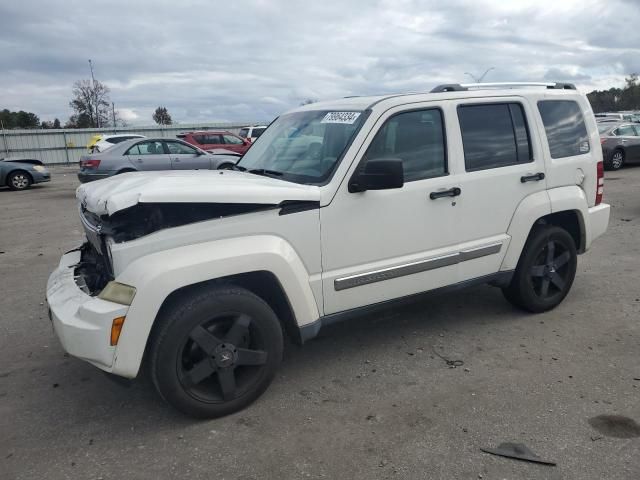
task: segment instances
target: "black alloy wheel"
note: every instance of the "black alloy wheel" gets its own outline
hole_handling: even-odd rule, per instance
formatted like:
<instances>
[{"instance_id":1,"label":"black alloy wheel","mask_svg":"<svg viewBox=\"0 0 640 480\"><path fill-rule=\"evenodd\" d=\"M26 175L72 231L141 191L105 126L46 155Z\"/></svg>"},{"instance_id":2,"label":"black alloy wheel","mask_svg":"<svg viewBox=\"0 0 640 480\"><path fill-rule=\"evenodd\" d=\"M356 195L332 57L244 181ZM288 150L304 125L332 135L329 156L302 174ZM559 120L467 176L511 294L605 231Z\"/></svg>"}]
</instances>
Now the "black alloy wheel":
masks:
<instances>
[{"instance_id":1,"label":"black alloy wheel","mask_svg":"<svg viewBox=\"0 0 640 480\"><path fill-rule=\"evenodd\" d=\"M221 286L200 289L173 300L171 305L160 314L150 340L150 365L152 378L160 395L174 407L191 416L203 418L214 418L235 412L249 405L265 391L273 379L282 359L283 345L283 331L280 323L274 312L262 298L241 287Z\"/></svg>"},{"instance_id":2,"label":"black alloy wheel","mask_svg":"<svg viewBox=\"0 0 640 480\"><path fill-rule=\"evenodd\" d=\"M549 310L555 307L566 297L573 283L577 267L577 254L576 247L573 237L563 228L550 225L537 225L532 231L524 248L509 286L503 289L504 296L513 304L530 312L541 312Z\"/></svg>"}]
</instances>

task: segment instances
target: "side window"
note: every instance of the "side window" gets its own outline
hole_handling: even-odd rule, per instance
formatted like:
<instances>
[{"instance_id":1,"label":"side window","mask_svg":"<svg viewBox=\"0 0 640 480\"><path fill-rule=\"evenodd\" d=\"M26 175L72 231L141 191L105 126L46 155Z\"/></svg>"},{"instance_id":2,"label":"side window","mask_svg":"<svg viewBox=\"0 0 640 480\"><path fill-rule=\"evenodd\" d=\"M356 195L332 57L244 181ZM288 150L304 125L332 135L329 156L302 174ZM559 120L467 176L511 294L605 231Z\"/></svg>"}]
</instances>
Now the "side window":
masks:
<instances>
[{"instance_id":1,"label":"side window","mask_svg":"<svg viewBox=\"0 0 640 480\"><path fill-rule=\"evenodd\" d=\"M462 105L457 108L462 136L466 171L474 171L501 167L531 162L532 156L528 127L522 105L518 103L503 103L499 104L484 104Z\"/></svg>"},{"instance_id":2,"label":"side window","mask_svg":"<svg viewBox=\"0 0 640 480\"><path fill-rule=\"evenodd\" d=\"M150 141L148 142L142 142L137 144L133 146L127 151L126 155L151 155L164 154L164 150L161 141Z\"/></svg>"},{"instance_id":3,"label":"side window","mask_svg":"<svg viewBox=\"0 0 640 480\"><path fill-rule=\"evenodd\" d=\"M259 138L266 129L267 128L255 128L252 133L252 137L257 139L258 138Z\"/></svg>"},{"instance_id":4,"label":"side window","mask_svg":"<svg viewBox=\"0 0 640 480\"><path fill-rule=\"evenodd\" d=\"M202 145L207 143L206 139L208 138L203 135L194 135L193 138L197 143Z\"/></svg>"},{"instance_id":5,"label":"side window","mask_svg":"<svg viewBox=\"0 0 640 480\"><path fill-rule=\"evenodd\" d=\"M232 144L236 145L244 143L242 141L242 140L234 136L230 135L223 135L225 145L226 144Z\"/></svg>"},{"instance_id":6,"label":"side window","mask_svg":"<svg viewBox=\"0 0 640 480\"><path fill-rule=\"evenodd\" d=\"M405 182L413 181L446 175L447 171L445 136L442 113L438 108L400 113L388 119L376 134L364 157L366 161L378 158L400 158L403 163Z\"/></svg>"},{"instance_id":7,"label":"side window","mask_svg":"<svg viewBox=\"0 0 640 480\"><path fill-rule=\"evenodd\" d=\"M169 150L170 154L189 154L194 155L198 152L194 148L183 144L179 142L171 141L166 141L165 144Z\"/></svg>"},{"instance_id":8,"label":"side window","mask_svg":"<svg viewBox=\"0 0 640 480\"><path fill-rule=\"evenodd\" d=\"M538 107L545 129L551 155L554 159L574 156L588 153L590 149L587 130L584 121L579 105L575 101L561 100L545 100L538 102Z\"/></svg>"},{"instance_id":9,"label":"side window","mask_svg":"<svg viewBox=\"0 0 640 480\"><path fill-rule=\"evenodd\" d=\"M619 136L634 136L636 135L635 130L632 125L624 125L614 130L614 135Z\"/></svg>"},{"instance_id":10,"label":"side window","mask_svg":"<svg viewBox=\"0 0 640 480\"><path fill-rule=\"evenodd\" d=\"M240 130L239 135L240 137L245 138L248 136L249 130L250 129L244 128Z\"/></svg>"}]
</instances>

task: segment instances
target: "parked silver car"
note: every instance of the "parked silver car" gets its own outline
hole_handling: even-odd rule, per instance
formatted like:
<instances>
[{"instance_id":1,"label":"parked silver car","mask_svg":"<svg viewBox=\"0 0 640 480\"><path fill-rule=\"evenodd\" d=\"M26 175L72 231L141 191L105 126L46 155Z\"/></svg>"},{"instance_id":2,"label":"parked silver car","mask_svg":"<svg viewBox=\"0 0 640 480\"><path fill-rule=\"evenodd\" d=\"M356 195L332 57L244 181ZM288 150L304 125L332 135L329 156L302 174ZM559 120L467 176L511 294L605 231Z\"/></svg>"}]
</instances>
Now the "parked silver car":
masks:
<instances>
[{"instance_id":1,"label":"parked silver car","mask_svg":"<svg viewBox=\"0 0 640 480\"><path fill-rule=\"evenodd\" d=\"M80 160L80 169L78 176L80 182L84 183L122 173L136 171L173 170L220 169L230 168L238 161L239 157L230 155L211 154L178 139L154 138L128 140L115 145L104 152L82 156Z\"/></svg>"},{"instance_id":2,"label":"parked silver car","mask_svg":"<svg viewBox=\"0 0 640 480\"><path fill-rule=\"evenodd\" d=\"M13 190L24 190L36 183L49 182L51 178L49 171L47 170L42 161L34 159L24 158L9 158L5 159L0 159L0 186L7 186Z\"/></svg>"}]
</instances>

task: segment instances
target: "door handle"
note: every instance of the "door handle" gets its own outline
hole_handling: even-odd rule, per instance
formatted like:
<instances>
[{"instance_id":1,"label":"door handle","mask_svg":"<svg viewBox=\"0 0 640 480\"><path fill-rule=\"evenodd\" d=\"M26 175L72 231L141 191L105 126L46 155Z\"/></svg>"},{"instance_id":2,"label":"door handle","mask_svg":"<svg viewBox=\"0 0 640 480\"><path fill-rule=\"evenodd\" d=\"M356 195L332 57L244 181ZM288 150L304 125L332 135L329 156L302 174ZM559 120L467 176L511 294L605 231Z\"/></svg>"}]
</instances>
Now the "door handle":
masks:
<instances>
[{"instance_id":1,"label":"door handle","mask_svg":"<svg viewBox=\"0 0 640 480\"><path fill-rule=\"evenodd\" d=\"M440 198L447 197L452 197L459 196L461 193L461 189L458 187L453 187L453 188L446 190L431 192L429 196L430 199L433 200Z\"/></svg>"},{"instance_id":2,"label":"door handle","mask_svg":"<svg viewBox=\"0 0 640 480\"><path fill-rule=\"evenodd\" d=\"M137 158L137 162L139 163L142 163L143 161L143 160L139 158L138 160Z\"/></svg>"},{"instance_id":3,"label":"door handle","mask_svg":"<svg viewBox=\"0 0 640 480\"><path fill-rule=\"evenodd\" d=\"M179 158L174 158L173 160L174 162L178 162L179 164L180 160Z\"/></svg>"},{"instance_id":4,"label":"door handle","mask_svg":"<svg viewBox=\"0 0 640 480\"><path fill-rule=\"evenodd\" d=\"M542 172L537 172L539 173L528 175L522 176L520 179L521 183L524 183L532 181L540 181L545 179L545 174Z\"/></svg>"}]
</instances>

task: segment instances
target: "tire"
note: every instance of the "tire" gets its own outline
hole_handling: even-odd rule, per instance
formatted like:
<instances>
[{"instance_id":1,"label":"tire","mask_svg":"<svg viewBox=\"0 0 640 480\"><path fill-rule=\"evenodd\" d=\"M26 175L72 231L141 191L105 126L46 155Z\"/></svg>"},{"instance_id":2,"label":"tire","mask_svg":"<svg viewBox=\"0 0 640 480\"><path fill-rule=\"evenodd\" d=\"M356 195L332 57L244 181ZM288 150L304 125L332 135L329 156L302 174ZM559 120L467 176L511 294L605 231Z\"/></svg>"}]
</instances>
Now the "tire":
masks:
<instances>
[{"instance_id":1,"label":"tire","mask_svg":"<svg viewBox=\"0 0 640 480\"><path fill-rule=\"evenodd\" d=\"M217 167L218 170L232 170L234 165L235 164L229 163L224 163Z\"/></svg>"},{"instance_id":2,"label":"tire","mask_svg":"<svg viewBox=\"0 0 640 480\"><path fill-rule=\"evenodd\" d=\"M530 312L537 313L551 310L561 303L568 293L574 280L577 266L577 253L575 243L572 236L564 229L556 226L546 225L540 225L534 227L522 252L512 279L509 285L502 290L507 300L516 306Z\"/></svg>"},{"instance_id":3,"label":"tire","mask_svg":"<svg viewBox=\"0 0 640 480\"><path fill-rule=\"evenodd\" d=\"M137 170L131 169L124 169L122 170L117 172L116 175L132 172L138 171Z\"/></svg>"},{"instance_id":4,"label":"tire","mask_svg":"<svg viewBox=\"0 0 640 480\"><path fill-rule=\"evenodd\" d=\"M151 377L159 393L170 405L190 416L200 418L214 418L230 414L243 409L259 397L270 385L282 360L283 348L283 333L281 325L275 314L265 301L246 289L233 286L220 286L196 291L175 302L162 313L154 330L150 346L150 363Z\"/></svg>"},{"instance_id":5,"label":"tire","mask_svg":"<svg viewBox=\"0 0 640 480\"><path fill-rule=\"evenodd\" d=\"M32 177L26 172L21 170L19 171L15 171L8 175L7 180L7 184L10 189L16 191L25 190L29 188L32 184Z\"/></svg>"},{"instance_id":6,"label":"tire","mask_svg":"<svg viewBox=\"0 0 640 480\"><path fill-rule=\"evenodd\" d=\"M622 168L625 162L625 152L620 149L616 149L612 154L605 164L608 170L618 170Z\"/></svg>"}]
</instances>

